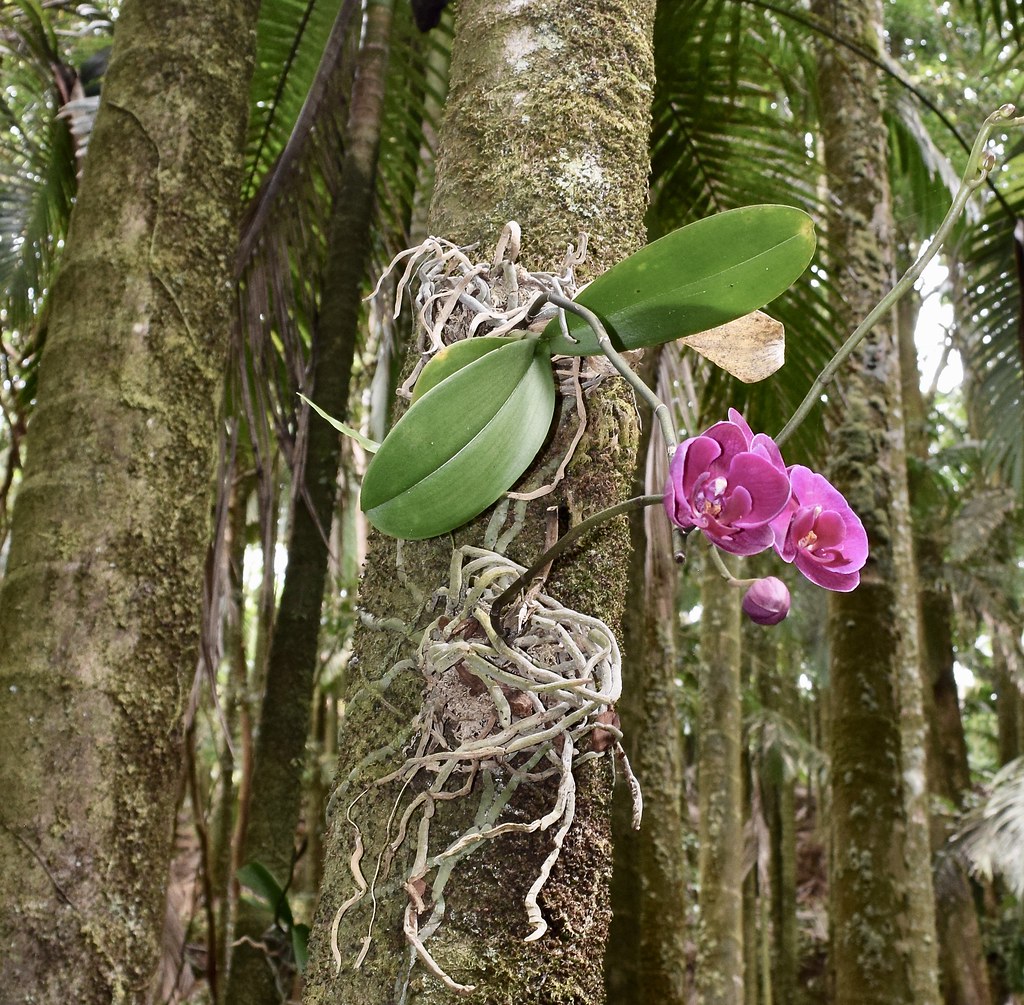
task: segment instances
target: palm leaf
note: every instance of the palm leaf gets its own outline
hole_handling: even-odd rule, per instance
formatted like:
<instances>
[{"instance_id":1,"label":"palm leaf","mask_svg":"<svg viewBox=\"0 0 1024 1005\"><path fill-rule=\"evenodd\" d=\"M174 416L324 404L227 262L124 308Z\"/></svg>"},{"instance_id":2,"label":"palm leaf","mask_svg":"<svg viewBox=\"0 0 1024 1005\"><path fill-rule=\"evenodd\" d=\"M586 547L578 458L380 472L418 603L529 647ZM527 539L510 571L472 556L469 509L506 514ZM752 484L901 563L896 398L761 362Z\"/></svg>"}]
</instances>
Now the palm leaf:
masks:
<instances>
[{"instance_id":1,"label":"palm leaf","mask_svg":"<svg viewBox=\"0 0 1024 1005\"><path fill-rule=\"evenodd\" d=\"M661 5L656 23L655 44L657 75L652 132L652 201L648 222L651 236L715 212L759 202L791 204L803 208L818 220L825 216L818 192L819 171L805 137L813 128L813 65L807 61L807 28L760 7L726 0ZM836 337L821 282L812 271L768 308L787 328L787 364L764 384L745 385L712 368L702 391L701 412L712 422L730 404L743 410L756 428L772 432L782 427L836 347ZM793 460L815 448L817 424L807 423L789 447Z\"/></svg>"},{"instance_id":2,"label":"palm leaf","mask_svg":"<svg viewBox=\"0 0 1024 1005\"><path fill-rule=\"evenodd\" d=\"M277 37L269 49L281 63L289 85L270 88L269 80L258 80L253 92L262 120L276 125L260 127L249 174L261 179L246 208L237 262L240 289L238 338L235 347L236 394L241 396L259 457L274 451L274 439L290 461L296 437L300 435L297 391L308 393L309 337L319 309L327 236L325 224L340 193L343 144L358 23L355 0L333 0L334 21L319 48L318 63L311 63L311 34L325 8L314 11L291 0L274 0L263 7L270 24L260 28L260 38L269 39L289 15L294 35L288 43ZM376 205L376 261L381 264L407 243L413 204L425 181L416 165L428 154L434 114L427 111L443 84L428 67L428 56L451 37L434 31L426 43L411 28L411 17L404 4L394 26ZM293 92L306 94L297 113L293 108ZM279 126L290 121L292 131L283 137ZM262 89L272 91L270 99L259 98ZM283 106L278 111L268 105L275 100Z\"/></svg>"},{"instance_id":3,"label":"palm leaf","mask_svg":"<svg viewBox=\"0 0 1024 1005\"><path fill-rule=\"evenodd\" d=\"M957 248L957 315L956 344L963 356L972 429L982 442L986 470L1014 489L1019 495L1024 494L1024 440L1019 433L1024 426L1024 370L1022 366L1021 265L1017 255L1023 235L1015 236L1016 220L1007 218L1003 207L991 199L984 211L981 226L971 229ZM1024 158L1015 158L1008 166L1004 197L1014 213L1024 215L1024 180L1020 176Z\"/></svg>"},{"instance_id":4,"label":"palm leaf","mask_svg":"<svg viewBox=\"0 0 1024 1005\"><path fill-rule=\"evenodd\" d=\"M270 0L262 4L257 30L257 54L251 90L252 100L249 127L247 178L244 193L251 198L289 141L313 85L323 70L325 51L343 6L348 6L347 24L355 4L342 5L342 0Z\"/></svg>"}]
</instances>

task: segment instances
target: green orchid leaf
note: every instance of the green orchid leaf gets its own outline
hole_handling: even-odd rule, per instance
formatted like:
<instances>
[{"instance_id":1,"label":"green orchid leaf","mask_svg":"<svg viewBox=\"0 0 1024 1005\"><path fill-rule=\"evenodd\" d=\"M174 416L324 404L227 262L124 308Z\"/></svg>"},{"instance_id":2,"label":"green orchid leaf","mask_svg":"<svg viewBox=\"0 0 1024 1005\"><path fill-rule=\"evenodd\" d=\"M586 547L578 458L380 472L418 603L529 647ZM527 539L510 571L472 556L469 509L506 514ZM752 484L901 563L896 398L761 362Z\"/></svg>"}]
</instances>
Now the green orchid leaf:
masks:
<instances>
[{"instance_id":1,"label":"green orchid leaf","mask_svg":"<svg viewBox=\"0 0 1024 1005\"><path fill-rule=\"evenodd\" d=\"M760 308L785 291L802 273L814 255L815 239L812 219L800 209L778 205L759 205L728 211L688 225L647 246L602 274L576 297L576 302L595 312L607 326L615 347L621 351L660 344L715 328ZM595 355L601 352L596 336L580 317L566 313L571 340L564 337L557 318L548 323L543 333L552 354Z\"/></svg>"},{"instance_id":2,"label":"green orchid leaf","mask_svg":"<svg viewBox=\"0 0 1024 1005\"><path fill-rule=\"evenodd\" d=\"M303 394L299 393L298 396L316 412L342 434L356 441L369 453L375 453L379 448L380 444L366 437L357 430L332 417Z\"/></svg>"},{"instance_id":3,"label":"green orchid leaf","mask_svg":"<svg viewBox=\"0 0 1024 1005\"><path fill-rule=\"evenodd\" d=\"M412 398L413 403L424 395L427 391L458 370L489 352L509 344L510 339L501 337L475 337L454 342L436 353L424 367L416 383Z\"/></svg>"},{"instance_id":4,"label":"green orchid leaf","mask_svg":"<svg viewBox=\"0 0 1024 1005\"><path fill-rule=\"evenodd\" d=\"M290 933L293 953L298 971L303 974L308 963L308 944L310 932L309 926L304 924L296 924L291 927Z\"/></svg>"},{"instance_id":5,"label":"green orchid leaf","mask_svg":"<svg viewBox=\"0 0 1024 1005\"><path fill-rule=\"evenodd\" d=\"M510 488L534 458L545 440L554 411L555 391L551 364L545 347L537 338L507 341L450 374L417 399L389 433L367 469L361 492L361 506L372 524L387 535L414 540L436 536L456 528L479 514Z\"/></svg>"},{"instance_id":6,"label":"green orchid leaf","mask_svg":"<svg viewBox=\"0 0 1024 1005\"><path fill-rule=\"evenodd\" d=\"M293 917L283 890L269 870L259 861L251 861L237 871L237 878L239 883L251 889L276 917L285 923L285 927L290 928L293 923Z\"/></svg>"}]
</instances>

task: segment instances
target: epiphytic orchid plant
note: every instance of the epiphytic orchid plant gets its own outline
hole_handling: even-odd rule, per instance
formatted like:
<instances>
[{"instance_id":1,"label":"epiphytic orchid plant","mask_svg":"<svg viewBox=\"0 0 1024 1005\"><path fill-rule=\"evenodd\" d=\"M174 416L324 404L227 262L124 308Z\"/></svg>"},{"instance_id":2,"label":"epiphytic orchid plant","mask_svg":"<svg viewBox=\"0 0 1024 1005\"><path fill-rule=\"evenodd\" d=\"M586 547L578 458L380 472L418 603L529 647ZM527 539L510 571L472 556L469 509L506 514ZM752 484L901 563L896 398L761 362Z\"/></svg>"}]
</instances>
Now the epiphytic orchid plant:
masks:
<instances>
[{"instance_id":1,"label":"epiphytic orchid plant","mask_svg":"<svg viewBox=\"0 0 1024 1005\"><path fill-rule=\"evenodd\" d=\"M401 784L392 817L415 778L418 792L402 812L399 838L387 836L377 862L385 861L409 835L416 845L403 886L409 898L402 925L408 944L428 971L458 994L474 990L446 973L425 945L445 919L445 886L457 861L502 834L548 832L551 846L524 900L533 942L548 928L538 900L574 820L577 764L612 750L622 763L633 797L634 827L639 827L643 797L628 764L614 707L621 692L621 658L609 626L533 589L516 611L518 629L508 634L502 612L561 552L598 524L633 508L661 504L682 533L698 531L710 542L712 557L731 584L747 587L742 609L758 624L776 624L789 613L789 593L779 578L734 579L720 553L745 556L772 549L814 583L835 592L855 589L868 554L864 528L841 494L821 475L801 465L786 466L779 448L820 397L822 389L878 318L913 284L993 165L984 145L995 125L1024 125L1006 105L986 120L956 198L928 251L861 324L824 370L786 427L775 437L753 432L738 411L680 444L667 407L634 373L619 352L683 338L713 362L735 373L735 362L756 363L743 379L762 379L781 364L778 325L756 311L795 282L810 260L815 240L810 219L796 208L760 206L724 213L675 232L614 267L581 292L575 289L570 261L561 275L526 273L499 249L491 266L476 266L454 245L431 238L418 296L431 345L410 392L413 403L380 445L361 440L375 454L363 482L362 506L373 526L394 537L416 539L445 534L481 513L512 487L545 442L555 406L552 356L604 356L654 409L671 456L665 493L626 500L579 523L525 571L495 550L465 544L453 550L448 579L425 604L434 619L423 629L364 611L370 623L396 631L416 649L379 678L382 684L405 671L422 673L425 691L420 712L395 744L412 753L398 769L376 778L351 798L348 787L361 771L351 773L332 798L348 798L345 817L355 830L356 849L349 862L357 891L337 908L330 943L339 972L343 962L337 935L342 917L375 888L361 873L362 835L352 812L370 786ZM520 780L557 779L554 802L532 821L502 818L505 807ZM436 800L466 797L479 790L480 805L471 826L456 838L430 831ZM502 783L473 787L477 773L502 772ZM728 344L752 338L760 351L739 353ZM397 750L391 744L365 759L363 767ZM403 286L424 247L410 251ZM367 935L354 965L359 966L371 943ZM577 368L577 413L583 412ZM448 324L457 305L469 309Z\"/></svg>"},{"instance_id":2,"label":"epiphytic orchid plant","mask_svg":"<svg viewBox=\"0 0 1024 1005\"><path fill-rule=\"evenodd\" d=\"M557 281L535 288L528 303L500 316L489 335L466 337L445 346L434 330L434 353L418 374L410 408L379 445L325 416L376 454L363 481L360 503L371 524L388 535L418 540L446 533L474 518L506 493L527 468L547 438L556 399L551 357L603 355L653 408L670 449L670 476L663 496L644 496L615 505L573 528L493 603L493 616L541 569L588 529L631 508L663 502L670 520L685 533L697 529L708 539L721 573L735 585L749 587L742 607L754 621L774 625L788 613L789 595L779 579L739 580L728 571L717 550L745 557L771 548L812 582L828 590L847 592L857 587L868 549L865 529L840 492L822 475L800 465L786 466L779 448L819 399L825 386L871 328L914 283L942 245L973 192L985 182L995 160L984 148L996 126L1023 125L1010 104L988 116L975 142L960 188L928 249L847 340L819 376L788 424L775 438L753 432L738 412L680 444L667 407L634 373L620 352L680 340L743 380L761 380L782 363L781 326L757 310L790 287L810 262L815 243L812 220L800 210L784 206L754 206L726 212L679 229L611 268L571 300ZM454 291L464 300L477 273L471 270Z\"/></svg>"}]
</instances>

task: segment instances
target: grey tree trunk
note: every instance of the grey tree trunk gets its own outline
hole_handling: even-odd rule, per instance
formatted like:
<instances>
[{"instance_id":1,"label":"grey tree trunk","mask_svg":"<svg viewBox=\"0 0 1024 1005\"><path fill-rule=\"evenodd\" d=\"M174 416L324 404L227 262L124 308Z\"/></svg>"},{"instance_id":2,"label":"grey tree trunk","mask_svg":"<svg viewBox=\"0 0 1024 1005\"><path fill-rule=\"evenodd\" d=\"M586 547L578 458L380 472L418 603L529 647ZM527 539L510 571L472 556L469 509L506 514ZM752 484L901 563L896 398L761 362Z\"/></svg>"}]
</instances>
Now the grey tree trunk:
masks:
<instances>
[{"instance_id":1,"label":"grey tree trunk","mask_svg":"<svg viewBox=\"0 0 1024 1005\"><path fill-rule=\"evenodd\" d=\"M933 511L928 470L927 406L921 391L914 336L917 306L909 296L899 305L898 326L908 453L917 463L908 466L910 498L914 513L914 549L918 578L919 647L924 703L928 725L926 756L929 793L935 798L930 822L931 846L939 864L935 890L941 989L945 1005L991 1005L992 1000L978 915L968 875L958 856L943 853L971 785L967 748L954 672L953 603L942 570L945 506Z\"/></svg>"},{"instance_id":2,"label":"grey tree trunk","mask_svg":"<svg viewBox=\"0 0 1024 1005\"><path fill-rule=\"evenodd\" d=\"M832 875L829 879L836 1005L933 1005L939 1001L934 913L926 807L925 739L917 658L917 621L898 350L893 326L876 326L839 377L835 395L839 420L833 438L832 479L864 521L872 551L857 591L830 596L831 678ZM876 67L847 50L823 45L819 64L824 150L834 209L828 221L829 245L836 259L832 267L840 316L850 330L884 294L893 281L893 241L882 92ZM882 18L879 0L841 0L815 4L815 11L834 32L873 52L880 46Z\"/></svg>"},{"instance_id":3,"label":"grey tree trunk","mask_svg":"<svg viewBox=\"0 0 1024 1005\"><path fill-rule=\"evenodd\" d=\"M208 537L217 436L215 421L230 315L229 265L237 234L238 193L257 7L255 0L147 3L125 2L61 270L56 284L24 479L15 507L9 561L0 596L0 788L0 986L25 1001L108 1004L143 1000L159 949L185 704L197 661L201 582Z\"/></svg>"},{"instance_id":4,"label":"grey tree trunk","mask_svg":"<svg viewBox=\"0 0 1024 1005\"><path fill-rule=\"evenodd\" d=\"M520 263L533 270L557 268L580 229L592 235L585 274L594 275L642 245L654 15L651 0L623 0L589 11L585 22L567 0L467 0L459 6L448 109L442 131L430 231L464 244L479 240L491 247L507 219L519 220L524 238ZM357 888L350 865L358 844L350 818L358 823L368 884L380 851L397 840L401 811L389 825L399 792L372 782L403 764L411 726L422 705L424 679L414 670L382 678L409 651L402 632L365 629L357 633L353 674L306 992L307 1003L464 1000L411 960L401 923L411 894L400 887L415 835L398 847L390 875L378 874L374 912L369 895L341 918L336 937L341 967L331 951L332 921ZM509 835L487 843L457 866L445 890L446 918L428 946L440 966L457 981L477 985L477 1002L602 1002L602 963L608 920L610 770L605 759L579 770L575 823L539 904L550 928L544 937L529 943L524 899L552 845L549 835ZM587 398L587 431L570 474L557 493L526 509L521 533L506 545L519 561L537 554L543 538L545 505L560 504L571 523L628 495L638 434L632 403L619 384L608 380ZM388 618L410 635L429 620L429 597L449 580L453 541L447 536L413 545L375 539L364 574L362 603L371 618ZM587 540L558 565L544 589L574 609L596 615L618 630L622 614L629 552L625 519ZM485 770L467 797L437 802L429 833L452 838L472 821L491 778ZM550 781L520 784L504 818L532 820L554 800ZM570 407L537 471L562 456L577 423ZM455 535L456 544L481 544L486 516Z\"/></svg>"},{"instance_id":5,"label":"grey tree trunk","mask_svg":"<svg viewBox=\"0 0 1024 1005\"><path fill-rule=\"evenodd\" d=\"M770 964L772 1000L779 1003L794 1002L797 996L799 937L797 918L796 829L796 782L786 758L777 746L761 752L758 775L762 807L770 845L768 869L770 890L768 894L770 921ZM753 663L753 672L763 709L794 725L800 705L791 664L780 658L779 637L752 624L744 636L745 655L748 651Z\"/></svg>"}]
</instances>

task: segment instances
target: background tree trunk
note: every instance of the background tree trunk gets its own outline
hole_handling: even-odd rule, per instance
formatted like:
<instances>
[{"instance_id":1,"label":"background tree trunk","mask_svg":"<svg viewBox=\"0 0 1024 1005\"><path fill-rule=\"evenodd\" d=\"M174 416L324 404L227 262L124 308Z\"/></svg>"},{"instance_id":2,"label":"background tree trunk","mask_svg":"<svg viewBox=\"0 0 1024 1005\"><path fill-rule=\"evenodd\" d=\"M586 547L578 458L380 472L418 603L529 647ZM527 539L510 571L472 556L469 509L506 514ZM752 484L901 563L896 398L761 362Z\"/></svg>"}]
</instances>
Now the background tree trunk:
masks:
<instances>
[{"instance_id":1,"label":"background tree trunk","mask_svg":"<svg viewBox=\"0 0 1024 1005\"><path fill-rule=\"evenodd\" d=\"M261 862L285 889L294 865L296 829L299 823L324 592L341 453L340 434L318 416L310 415L305 454L296 465L288 564L272 637L256 745L249 820L240 862ZM362 294L371 247L370 233L393 0L375 0L369 6L352 91L340 188L330 223L323 299L314 329L311 349L313 373L309 397L329 414L343 420L347 415L350 377L358 336ZM243 899L239 903L236 939L243 939L233 954L226 1002L230 1005L267 1005L281 1000L272 960L254 946L271 920L264 908Z\"/></svg>"},{"instance_id":2,"label":"background tree trunk","mask_svg":"<svg viewBox=\"0 0 1024 1005\"><path fill-rule=\"evenodd\" d=\"M493 244L508 218L521 222L524 241L520 263L531 269L557 268L580 229L592 235L585 275L596 274L642 245L652 60L653 4L646 0L622 0L589 12L585 22L567 0L537 0L527 3L468 0L460 5L451 72L451 92L442 133L430 230L454 241ZM528 932L522 900L550 848L548 839L508 836L483 847L457 868L448 886L446 920L429 945L440 965L460 980L478 984L477 1001L595 1003L603 999L602 960L608 922L607 886L610 863L608 824L610 770L605 762L580 772L576 821L540 904L551 927L538 942L521 942ZM403 763L402 743L421 704L423 680L416 672L396 676L384 691L374 686L403 648L398 634L357 632L354 670L306 995L308 1003L390 1001L428 990L434 1001L463 1000L418 969L410 970L400 918L409 897L394 883L380 891L370 953L357 972L349 969L370 924L369 912L361 907L344 916L337 935L345 972L337 974L329 943L332 918L355 889L349 868L355 837L346 816L352 800L366 787L356 811L365 848L382 848L396 793L368 785L373 758L378 776ZM587 401L588 431L561 491L527 510L524 532L509 546L514 558L532 557L541 548L544 506L561 502L571 523L629 494L638 429L630 398L617 381L607 381ZM375 539L364 574L362 604L371 614L399 619L413 631L423 601L448 580L452 540L447 537L401 547L401 565L394 542ZM584 610L619 628L628 571L627 523L623 519L584 542L556 568L545 589L576 610ZM478 798L439 802L431 832L459 833L474 817ZM508 812L529 820L554 797L549 785L522 785ZM565 423L535 469L562 455L577 421L570 408ZM480 543L484 518L456 534L456 542Z\"/></svg>"},{"instance_id":3,"label":"background tree trunk","mask_svg":"<svg viewBox=\"0 0 1024 1005\"><path fill-rule=\"evenodd\" d=\"M865 523L872 551L856 592L830 596L831 681L832 875L830 879L836 1005L931 1005L939 1000L929 846L924 801L927 795L916 644L917 626L898 349L892 324L878 325L842 371L833 395L838 421L833 440L833 479ZM847 49L822 45L819 66L825 160L834 209L828 221L828 248L833 249L836 301L845 328L852 329L893 283L893 241L882 91L875 66ZM879 0L841 0L814 5L817 13L833 32L872 52L880 47L882 19Z\"/></svg>"},{"instance_id":4,"label":"background tree trunk","mask_svg":"<svg viewBox=\"0 0 1024 1005\"><path fill-rule=\"evenodd\" d=\"M781 1004L796 1002L799 946L797 917L796 782L793 772L777 738L776 744L762 751L758 771L761 800L770 845L768 855L769 891L761 894L769 899L771 977L772 1001ZM780 664L780 643L777 635L751 624L744 636L745 653L749 651L763 711L782 722L796 725L799 703L792 667Z\"/></svg>"},{"instance_id":5,"label":"background tree trunk","mask_svg":"<svg viewBox=\"0 0 1024 1005\"><path fill-rule=\"evenodd\" d=\"M708 558L702 582L701 649L698 743L700 917L696 982L701 1005L744 1005L743 866L743 828L741 760L742 739L740 593L725 581Z\"/></svg>"},{"instance_id":6,"label":"background tree trunk","mask_svg":"<svg viewBox=\"0 0 1024 1005\"><path fill-rule=\"evenodd\" d=\"M254 0L170 3L124 3L54 300L24 478L15 508L10 555L0 600L0 759L4 772L0 837L0 985L32 1000L104 1003L140 1000L154 968L164 917L164 899L184 711L197 657L200 602L217 438L215 420L229 321L229 265L237 233L236 211L257 5Z\"/></svg>"},{"instance_id":7,"label":"background tree trunk","mask_svg":"<svg viewBox=\"0 0 1024 1005\"><path fill-rule=\"evenodd\" d=\"M633 769L644 782L644 820L639 832L632 828L632 805L626 784L617 785L613 826L615 861L612 894L613 919L606 967L608 998L618 1005L638 1005L653 1000L662 1005L683 1005L685 998L686 950L687 931L681 736L678 707L676 638L678 621L676 598L677 569L674 561L671 528L659 506L630 513L632 554L623 643L631 659L619 707L626 747ZM633 494L655 493L662 490L667 476L667 453L649 408L643 411L645 436ZM640 372L648 382L656 378L661 352L648 352ZM663 380L659 392L667 401L670 391Z\"/></svg>"},{"instance_id":8,"label":"background tree trunk","mask_svg":"<svg viewBox=\"0 0 1024 1005\"><path fill-rule=\"evenodd\" d=\"M918 579L919 650L924 703L928 724L925 747L929 794L936 797L930 823L931 845L936 862L935 900L941 989L945 1005L991 1005L992 1000L978 916L968 876L958 856L946 853L946 844L957 823L955 813L962 810L970 785L968 755L954 671L953 604L943 572L943 533L945 506L934 507L930 496L932 476L928 468L927 407L921 391L914 332L917 317L916 302L909 296L902 301L897 316L908 455L908 487L914 518L914 550Z\"/></svg>"}]
</instances>

